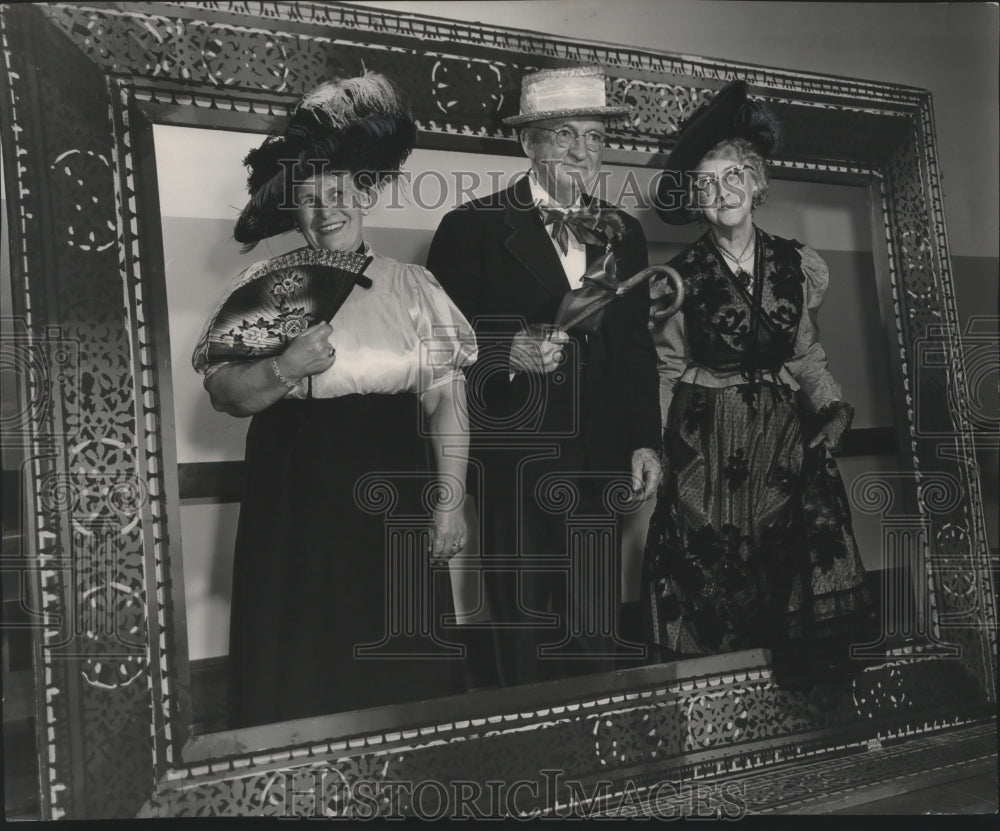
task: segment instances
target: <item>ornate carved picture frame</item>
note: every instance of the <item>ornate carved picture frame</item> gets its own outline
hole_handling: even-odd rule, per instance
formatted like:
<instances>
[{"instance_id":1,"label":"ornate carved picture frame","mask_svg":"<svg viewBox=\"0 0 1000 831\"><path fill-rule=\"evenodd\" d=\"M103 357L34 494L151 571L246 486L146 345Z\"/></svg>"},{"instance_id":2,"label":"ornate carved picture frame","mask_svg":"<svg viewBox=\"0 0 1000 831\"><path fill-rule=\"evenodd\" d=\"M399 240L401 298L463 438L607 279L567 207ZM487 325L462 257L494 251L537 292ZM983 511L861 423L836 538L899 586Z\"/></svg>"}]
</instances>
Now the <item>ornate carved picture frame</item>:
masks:
<instances>
[{"instance_id":1,"label":"ornate carved picture frame","mask_svg":"<svg viewBox=\"0 0 1000 831\"><path fill-rule=\"evenodd\" d=\"M982 719L996 702L996 614L940 187L930 94L908 87L705 60L332 4L213 2L196 4L62 3L2 6L3 143L16 332L38 369L24 374L23 419L4 438L24 443L25 553L4 568L22 573L36 621L35 657L43 816L51 818L202 815L358 815L419 812L424 796L456 806L449 783L470 783L465 807L483 813L556 813L584 802L606 781L605 795L668 780L687 781ZM786 145L774 165L775 177L866 186L871 196L880 301L895 401L900 470L855 481L855 502L881 518L884 548L917 569L921 603L914 645L901 650L870 643L865 671L851 684L791 693L774 685L766 652L753 651L470 696L201 736L192 735L181 565L176 551L178 474L169 434L169 356L163 344L165 292L152 132L156 123L262 131L303 93L338 69L363 64L397 78L419 121L421 147L507 154L517 152L512 130L500 126L526 70L584 63L607 67L611 99L631 105L635 117L609 136L607 162L656 167L682 120L730 78L742 76L788 127ZM410 783L389 792L359 784ZM949 686L934 684L944 664Z\"/></svg>"}]
</instances>

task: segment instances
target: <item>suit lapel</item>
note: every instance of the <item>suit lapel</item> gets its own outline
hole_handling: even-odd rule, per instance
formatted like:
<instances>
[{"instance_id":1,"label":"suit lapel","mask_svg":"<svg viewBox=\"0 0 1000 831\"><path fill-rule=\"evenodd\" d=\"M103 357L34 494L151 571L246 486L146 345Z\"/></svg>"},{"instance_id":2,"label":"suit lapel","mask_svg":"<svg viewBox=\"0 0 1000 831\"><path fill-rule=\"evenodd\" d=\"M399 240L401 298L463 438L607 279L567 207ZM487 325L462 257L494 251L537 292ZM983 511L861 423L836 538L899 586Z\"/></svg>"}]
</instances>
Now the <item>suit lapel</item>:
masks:
<instances>
[{"instance_id":1,"label":"suit lapel","mask_svg":"<svg viewBox=\"0 0 1000 831\"><path fill-rule=\"evenodd\" d=\"M511 231L504 243L509 252L547 291L557 298L562 298L570 288L561 263L550 237L533 205L528 179L524 177L516 182L511 189L511 197L505 209L505 222Z\"/></svg>"}]
</instances>

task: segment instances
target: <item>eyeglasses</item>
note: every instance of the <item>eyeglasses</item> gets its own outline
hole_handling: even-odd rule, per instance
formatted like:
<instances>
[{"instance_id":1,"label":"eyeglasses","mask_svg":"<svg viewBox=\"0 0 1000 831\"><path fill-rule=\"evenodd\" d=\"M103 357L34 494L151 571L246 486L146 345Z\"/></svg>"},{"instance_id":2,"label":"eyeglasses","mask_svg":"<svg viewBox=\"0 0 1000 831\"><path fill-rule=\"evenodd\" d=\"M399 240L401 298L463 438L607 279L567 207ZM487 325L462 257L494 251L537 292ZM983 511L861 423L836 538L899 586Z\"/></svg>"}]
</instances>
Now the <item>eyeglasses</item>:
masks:
<instances>
[{"instance_id":1,"label":"eyeglasses","mask_svg":"<svg viewBox=\"0 0 1000 831\"><path fill-rule=\"evenodd\" d=\"M719 173L700 172L694 175L692 182L692 188L696 191L711 194L715 194L723 190L730 192L734 189L741 189L745 184L745 178L742 173L748 169L752 169L752 165L744 163L730 167Z\"/></svg>"},{"instance_id":2,"label":"eyeglasses","mask_svg":"<svg viewBox=\"0 0 1000 831\"><path fill-rule=\"evenodd\" d=\"M743 204L745 200L753 199L753 185L744 172L750 170L750 180L754 175L753 166L745 163L732 166L718 173L712 172L696 172L692 174L691 185L691 194L694 209L726 207L735 208Z\"/></svg>"},{"instance_id":3,"label":"eyeglasses","mask_svg":"<svg viewBox=\"0 0 1000 831\"><path fill-rule=\"evenodd\" d=\"M553 133L555 145L564 149L573 146L578 139L583 138L585 146L589 151L597 151L604 148L606 139L605 134L593 130L585 132L582 136L571 129L566 127L556 129L537 126L535 128Z\"/></svg>"}]
</instances>

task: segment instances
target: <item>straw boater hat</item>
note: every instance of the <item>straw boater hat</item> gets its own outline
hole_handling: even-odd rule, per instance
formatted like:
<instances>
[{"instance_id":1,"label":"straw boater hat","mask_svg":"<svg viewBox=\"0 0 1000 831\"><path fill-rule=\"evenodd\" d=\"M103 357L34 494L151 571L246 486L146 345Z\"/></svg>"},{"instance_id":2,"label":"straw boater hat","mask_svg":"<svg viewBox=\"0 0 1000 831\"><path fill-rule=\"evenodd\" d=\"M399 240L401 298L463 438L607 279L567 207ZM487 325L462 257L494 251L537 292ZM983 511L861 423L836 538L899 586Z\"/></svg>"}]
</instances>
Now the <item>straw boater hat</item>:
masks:
<instances>
[{"instance_id":1,"label":"straw boater hat","mask_svg":"<svg viewBox=\"0 0 1000 831\"><path fill-rule=\"evenodd\" d=\"M599 67L576 67L563 69L542 70L525 76L522 80L520 103L520 114L502 119L503 123L510 126L519 126L553 118L568 117L610 117L623 115L629 112L629 107L606 105L605 72Z\"/></svg>"},{"instance_id":2,"label":"straw boater hat","mask_svg":"<svg viewBox=\"0 0 1000 831\"><path fill-rule=\"evenodd\" d=\"M736 80L723 87L708 104L700 108L682 125L675 145L666 163L663 177L659 179L655 208L661 219L675 225L688 224L698 217L687 208L688 199L677 192L677 184L684 183L709 151L722 141L739 138L747 140L766 161L780 146L782 132L780 122L763 104L748 100L746 81Z\"/></svg>"},{"instance_id":3,"label":"straw boater hat","mask_svg":"<svg viewBox=\"0 0 1000 831\"><path fill-rule=\"evenodd\" d=\"M323 83L307 94L295 107L283 134L269 137L245 157L244 164L249 168L248 187L250 199L237 220L234 231L235 239L249 247L265 238L291 230L294 226L293 211L279 206L290 204L290 195L285 192L293 176L300 180L324 169L330 172L350 172L360 188L372 191L397 175L416 141L416 126L394 85L385 76L367 71L362 76Z\"/></svg>"}]
</instances>

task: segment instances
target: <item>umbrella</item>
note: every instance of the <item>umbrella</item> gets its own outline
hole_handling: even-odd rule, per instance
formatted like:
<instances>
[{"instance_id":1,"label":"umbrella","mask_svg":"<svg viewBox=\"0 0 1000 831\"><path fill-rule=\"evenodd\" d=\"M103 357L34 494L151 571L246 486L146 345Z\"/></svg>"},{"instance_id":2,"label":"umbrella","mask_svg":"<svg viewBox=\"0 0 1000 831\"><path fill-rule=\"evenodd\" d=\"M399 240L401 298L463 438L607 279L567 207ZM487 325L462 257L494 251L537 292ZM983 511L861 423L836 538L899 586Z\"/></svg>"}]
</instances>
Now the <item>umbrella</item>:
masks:
<instances>
[{"instance_id":1,"label":"umbrella","mask_svg":"<svg viewBox=\"0 0 1000 831\"><path fill-rule=\"evenodd\" d=\"M280 354L291 340L311 326L322 321L330 322L357 283L368 289L373 283L362 274L373 259L370 255L356 252L303 248L255 264L224 299L209 324L207 346L207 363L264 358Z\"/></svg>"},{"instance_id":2,"label":"umbrella","mask_svg":"<svg viewBox=\"0 0 1000 831\"><path fill-rule=\"evenodd\" d=\"M574 329L586 334L595 334L600 327L605 307L615 299L646 280L659 280L666 276L668 285L660 284L661 290L653 300L651 316L656 320L663 320L670 317L679 310L684 298L683 280L675 269L667 265L659 265L646 268L620 283L617 278L614 254L609 252L591 264L582 278L582 286L567 293L564 297L556 315L555 325L566 331Z\"/></svg>"}]
</instances>

